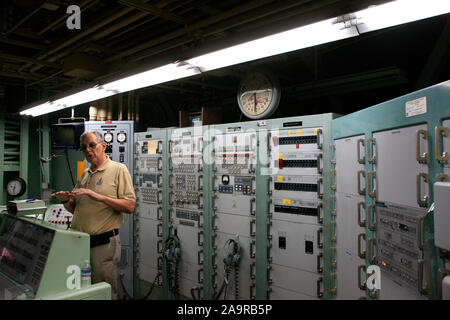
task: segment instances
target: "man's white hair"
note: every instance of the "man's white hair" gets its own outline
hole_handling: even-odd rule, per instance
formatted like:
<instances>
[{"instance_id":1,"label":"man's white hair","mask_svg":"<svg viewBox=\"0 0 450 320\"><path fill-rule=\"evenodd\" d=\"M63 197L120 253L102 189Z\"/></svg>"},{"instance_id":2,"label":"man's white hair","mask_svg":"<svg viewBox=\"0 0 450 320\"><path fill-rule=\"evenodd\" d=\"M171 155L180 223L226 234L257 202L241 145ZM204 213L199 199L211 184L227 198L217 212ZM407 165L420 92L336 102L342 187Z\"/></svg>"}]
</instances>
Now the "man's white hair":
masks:
<instances>
[{"instance_id":1,"label":"man's white hair","mask_svg":"<svg viewBox=\"0 0 450 320\"><path fill-rule=\"evenodd\" d=\"M82 141L84 136L90 133L95 135L95 138L96 136L98 142L102 142L104 141L103 134L101 132L94 130L90 131L85 131L80 137L80 144Z\"/></svg>"}]
</instances>

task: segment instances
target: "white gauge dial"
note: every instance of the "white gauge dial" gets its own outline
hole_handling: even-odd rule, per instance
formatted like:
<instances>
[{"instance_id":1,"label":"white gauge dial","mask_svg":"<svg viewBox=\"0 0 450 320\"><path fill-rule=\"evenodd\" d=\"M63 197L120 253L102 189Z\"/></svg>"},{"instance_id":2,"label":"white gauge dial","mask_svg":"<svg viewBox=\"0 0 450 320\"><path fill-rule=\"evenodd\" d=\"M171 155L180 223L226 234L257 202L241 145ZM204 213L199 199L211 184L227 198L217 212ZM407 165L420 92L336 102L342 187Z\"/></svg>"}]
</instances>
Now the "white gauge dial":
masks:
<instances>
[{"instance_id":1,"label":"white gauge dial","mask_svg":"<svg viewBox=\"0 0 450 320\"><path fill-rule=\"evenodd\" d=\"M107 144L108 143L112 142L113 138L113 134L108 132L109 133L105 133L104 136L104 140Z\"/></svg>"},{"instance_id":2,"label":"white gauge dial","mask_svg":"<svg viewBox=\"0 0 450 320\"><path fill-rule=\"evenodd\" d=\"M121 132L119 133L118 133L117 137L117 141L121 143L122 143L126 141L126 133Z\"/></svg>"},{"instance_id":3,"label":"white gauge dial","mask_svg":"<svg viewBox=\"0 0 450 320\"><path fill-rule=\"evenodd\" d=\"M280 91L276 83L275 79L267 74L260 72L254 72L241 81L238 91L238 103L241 110L248 118L257 119L269 116L277 109L280 97Z\"/></svg>"},{"instance_id":4,"label":"white gauge dial","mask_svg":"<svg viewBox=\"0 0 450 320\"><path fill-rule=\"evenodd\" d=\"M6 188L9 195L14 197L18 197L24 194L26 190L26 182L21 178L14 178L8 182Z\"/></svg>"}]
</instances>

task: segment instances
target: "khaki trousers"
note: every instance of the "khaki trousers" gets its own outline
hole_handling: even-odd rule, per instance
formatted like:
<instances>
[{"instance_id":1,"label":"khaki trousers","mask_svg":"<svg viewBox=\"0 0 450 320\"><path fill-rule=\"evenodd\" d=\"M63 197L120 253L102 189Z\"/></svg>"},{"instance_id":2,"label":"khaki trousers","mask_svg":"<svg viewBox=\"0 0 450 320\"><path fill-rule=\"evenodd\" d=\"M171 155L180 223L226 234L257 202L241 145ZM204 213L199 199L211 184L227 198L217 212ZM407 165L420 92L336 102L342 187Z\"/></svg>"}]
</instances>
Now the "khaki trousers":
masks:
<instances>
[{"instance_id":1,"label":"khaki trousers","mask_svg":"<svg viewBox=\"0 0 450 320\"><path fill-rule=\"evenodd\" d=\"M112 295L112 299L116 300L118 297L117 264L119 263L121 255L121 250L120 235L115 236L110 238L110 243L102 245L92 248L90 252L92 273L92 283L105 282L109 283L111 285Z\"/></svg>"}]
</instances>

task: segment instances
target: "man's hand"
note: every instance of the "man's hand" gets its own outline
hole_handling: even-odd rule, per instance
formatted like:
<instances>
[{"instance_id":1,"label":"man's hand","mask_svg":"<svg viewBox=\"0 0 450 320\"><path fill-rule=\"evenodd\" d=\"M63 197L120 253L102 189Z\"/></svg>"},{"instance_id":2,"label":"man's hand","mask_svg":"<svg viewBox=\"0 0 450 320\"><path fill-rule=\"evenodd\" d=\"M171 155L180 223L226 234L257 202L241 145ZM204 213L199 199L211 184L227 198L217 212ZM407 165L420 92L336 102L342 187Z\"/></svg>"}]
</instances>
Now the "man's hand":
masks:
<instances>
[{"instance_id":1,"label":"man's hand","mask_svg":"<svg viewBox=\"0 0 450 320\"><path fill-rule=\"evenodd\" d=\"M110 197L99 194L89 189L79 188L81 189L74 189L71 194L73 196L83 195L87 195L93 199L104 203L108 206L119 212L133 213L135 208L135 202L131 200L110 198Z\"/></svg>"},{"instance_id":2,"label":"man's hand","mask_svg":"<svg viewBox=\"0 0 450 320\"><path fill-rule=\"evenodd\" d=\"M104 198L104 196L93 191L93 190L82 188L76 188L78 189L74 189L71 194L73 196L86 195L90 197L95 200L102 201Z\"/></svg>"},{"instance_id":3,"label":"man's hand","mask_svg":"<svg viewBox=\"0 0 450 320\"><path fill-rule=\"evenodd\" d=\"M72 197L70 192L66 191L58 191L60 192L52 193L51 195L52 197L56 196L56 198L60 201L67 201L71 199Z\"/></svg>"},{"instance_id":4,"label":"man's hand","mask_svg":"<svg viewBox=\"0 0 450 320\"><path fill-rule=\"evenodd\" d=\"M71 192L65 191L61 191L51 194L52 198L54 196L56 196L59 201L63 202L64 207L70 212L73 213L75 208L75 203L74 198Z\"/></svg>"}]
</instances>

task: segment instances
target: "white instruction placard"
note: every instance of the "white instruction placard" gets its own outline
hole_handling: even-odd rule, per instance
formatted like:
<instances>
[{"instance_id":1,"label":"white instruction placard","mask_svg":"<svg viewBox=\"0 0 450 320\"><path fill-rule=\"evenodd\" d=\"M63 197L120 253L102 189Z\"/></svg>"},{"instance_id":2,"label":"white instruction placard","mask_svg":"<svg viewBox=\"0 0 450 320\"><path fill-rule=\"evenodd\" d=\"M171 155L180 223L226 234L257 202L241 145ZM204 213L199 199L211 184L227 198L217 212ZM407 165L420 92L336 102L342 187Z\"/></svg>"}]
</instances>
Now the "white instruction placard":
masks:
<instances>
[{"instance_id":1,"label":"white instruction placard","mask_svg":"<svg viewBox=\"0 0 450 320\"><path fill-rule=\"evenodd\" d=\"M406 117L409 117L427 113L427 108L426 97L421 97L421 98L406 102Z\"/></svg>"}]
</instances>

